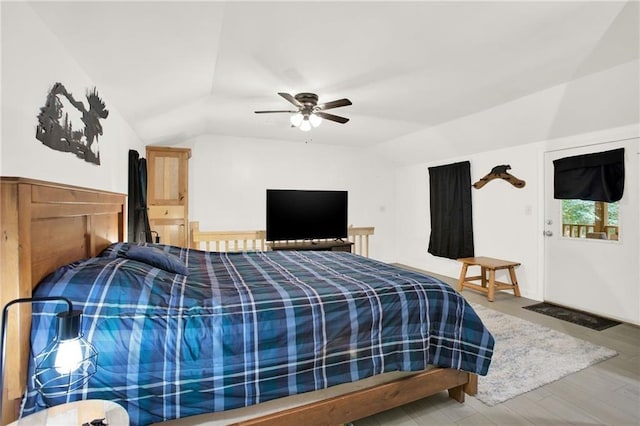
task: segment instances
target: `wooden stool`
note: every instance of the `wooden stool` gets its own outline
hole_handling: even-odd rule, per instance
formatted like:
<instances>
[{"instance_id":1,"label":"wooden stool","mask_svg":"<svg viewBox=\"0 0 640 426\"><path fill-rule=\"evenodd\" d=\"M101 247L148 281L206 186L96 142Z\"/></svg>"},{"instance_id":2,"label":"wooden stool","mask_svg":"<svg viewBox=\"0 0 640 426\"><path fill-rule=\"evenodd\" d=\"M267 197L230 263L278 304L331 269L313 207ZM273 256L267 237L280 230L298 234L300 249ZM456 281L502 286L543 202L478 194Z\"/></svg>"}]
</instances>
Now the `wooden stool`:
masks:
<instances>
[{"instance_id":1,"label":"wooden stool","mask_svg":"<svg viewBox=\"0 0 640 426\"><path fill-rule=\"evenodd\" d=\"M509 289L514 291L515 297L520 297L520 293L514 268L521 263L486 257L470 257L456 259L463 264L458 283L458 291L462 293L464 286L487 293L489 301L494 301L495 290ZM495 272L502 269L508 269L511 283L500 282L495 280ZM481 275L467 277L468 266L481 266ZM481 284L472 283L473 280L481 280ZM487 270L489 274L487 279Z\"/></svg>"}]
</instances>

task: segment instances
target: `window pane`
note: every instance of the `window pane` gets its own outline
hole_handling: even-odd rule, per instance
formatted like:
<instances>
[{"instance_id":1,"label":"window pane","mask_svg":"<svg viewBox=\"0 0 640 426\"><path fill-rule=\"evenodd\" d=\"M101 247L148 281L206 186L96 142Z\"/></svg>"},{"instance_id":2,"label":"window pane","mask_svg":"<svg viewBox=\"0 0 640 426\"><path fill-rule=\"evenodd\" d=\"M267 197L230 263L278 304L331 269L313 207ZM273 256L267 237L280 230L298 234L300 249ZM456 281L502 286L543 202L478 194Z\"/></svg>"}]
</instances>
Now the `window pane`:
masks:
<instances>
[{"instance_id":1,"label":"window pane","mask_svg":"<svg viewBox=\"0 0 640 426\"><path fill-rule=\"evenodd\" d=\"M573 238L584 238L597 239L618 240L619 234L619 202L608 203L597 201L571 200L562 200L563 224L563 236Z\"/></svg>"}]
</instances>

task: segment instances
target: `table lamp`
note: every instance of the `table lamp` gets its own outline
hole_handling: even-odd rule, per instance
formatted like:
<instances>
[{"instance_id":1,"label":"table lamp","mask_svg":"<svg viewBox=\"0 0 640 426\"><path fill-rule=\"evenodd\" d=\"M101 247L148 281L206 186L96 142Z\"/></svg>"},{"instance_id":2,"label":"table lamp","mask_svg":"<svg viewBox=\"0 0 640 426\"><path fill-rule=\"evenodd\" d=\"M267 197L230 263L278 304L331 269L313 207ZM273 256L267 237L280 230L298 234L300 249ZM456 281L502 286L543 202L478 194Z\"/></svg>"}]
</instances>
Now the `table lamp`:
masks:
<instances>
[{"instance_id":1,"label":"table lamp","mask_svg":"<svg viewBox=\"0 0 640 426\"><path fill-rule=\"evenodd\" d=\"M28 303L65 302L69 310L57 314L57 323L56 334L53 340L34 358L36 363L34 381L37 389L45 401L55 397L64 396L70 391L83 386L96 371L97 365L97 352L93 346L83 338L81 331L81 311L73 310L72 302L66 297L40 297L15 299L5 305L2 318L2 338L0 342L0 351L2 355L2 360L0 366L0 384L4 387L4 373L6 354L6 337L8 310L13 304ZM2 402L0 397L0 417L2 412Z\"/></svg>"}]
</instances>

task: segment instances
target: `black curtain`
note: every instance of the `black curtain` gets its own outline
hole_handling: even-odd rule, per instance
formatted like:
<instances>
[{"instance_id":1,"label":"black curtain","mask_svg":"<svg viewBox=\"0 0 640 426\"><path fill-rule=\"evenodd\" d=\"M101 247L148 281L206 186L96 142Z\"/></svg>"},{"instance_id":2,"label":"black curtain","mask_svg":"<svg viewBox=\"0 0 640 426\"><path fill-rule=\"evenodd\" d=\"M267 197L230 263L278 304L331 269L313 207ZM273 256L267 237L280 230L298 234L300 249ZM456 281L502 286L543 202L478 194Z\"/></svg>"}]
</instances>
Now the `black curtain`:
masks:
<instances>
[{"instance_id":1,"label":"black curtain","mask_svg":"<svg viewBox=\"0 0 640 426\"><path fill-rule=\"evenodd\" d=\"M578 199L594 201L615 202L622 198L624 187L624 148L614 150L583 155L562 158L554 161L554 199Z\"/></svg>"},{"instance_id":2,"label":"black curtain","mask_svg":"<svg viewBox=\"0 0 640 426\"><path fill-rule=\"evenodd\" d=\"M470 161L429 168L431 233L429 243L428 252L436 256L454 259L474 256L474 249L472 219L471 188Z\"/></svg>"},{"instance_id":3,"label":"black curtain","mask_svg":"<svg viewBox=\"0 0 640 426\"><path fill-rule=\"evenodd\" d=\"M147 172L146 161L144 158L140 158L138 152L134 150L129 150L128 201L128 242L150 242L152 241L147 209Z\"/></svg>"}]
</instances>

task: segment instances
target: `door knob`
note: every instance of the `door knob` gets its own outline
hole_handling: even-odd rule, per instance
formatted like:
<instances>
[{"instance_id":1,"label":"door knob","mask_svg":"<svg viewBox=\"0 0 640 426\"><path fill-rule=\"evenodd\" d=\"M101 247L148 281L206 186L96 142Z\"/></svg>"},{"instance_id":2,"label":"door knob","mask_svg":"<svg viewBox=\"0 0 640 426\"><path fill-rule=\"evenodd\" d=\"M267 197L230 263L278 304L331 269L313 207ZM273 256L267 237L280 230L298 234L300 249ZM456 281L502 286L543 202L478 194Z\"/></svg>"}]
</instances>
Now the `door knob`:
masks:
<instances>
[{"instance_id":1,"label":"door knob","mask_svg":"<svg viewBox=\"0 0 640 426\"><path fill-rule=\"evenodd\" d=\"M553 235L553 232L551 230L547 230L546 232L545 230L543 234L548 237L549 237Z\"/></svg>"}]
</instances>

